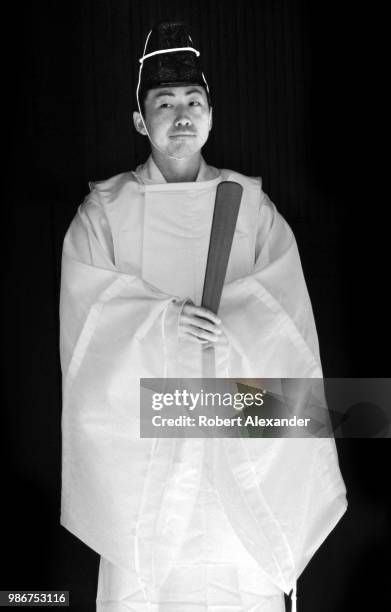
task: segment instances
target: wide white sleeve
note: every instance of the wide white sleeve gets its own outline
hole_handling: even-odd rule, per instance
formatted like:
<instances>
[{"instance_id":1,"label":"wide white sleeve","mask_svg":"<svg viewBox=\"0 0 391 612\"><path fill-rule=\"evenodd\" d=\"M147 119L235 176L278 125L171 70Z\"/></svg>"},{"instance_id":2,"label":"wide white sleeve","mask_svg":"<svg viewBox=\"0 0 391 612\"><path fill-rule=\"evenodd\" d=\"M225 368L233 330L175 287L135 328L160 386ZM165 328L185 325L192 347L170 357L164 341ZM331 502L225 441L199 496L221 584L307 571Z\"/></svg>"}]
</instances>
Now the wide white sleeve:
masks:
<instances>
[{"instance_id":1,"label":"wide white sleeve","mask_svg":"<svg viewBox=\"0 0 391 612\"><path fill-rule=\"evenodd\" d=\"M346 489L339 467L334 438L276 438L268 437L237 440L216 440L215 468L216 482L227 513L242 542L275 584L287 593L294 588L298 578L319 547L334 528L347 508ZM317 335L310 301L305 283L295 238L289 226L266 195L261 192L254 268L251 274L227 284L224 289L219 313L230 342L230 377L259 379L322 378Z\"/></svg>"},{"instance_id":2,"label":"wide white sleeve","mask_svg":"<svg viewBox=\"0 0 391 612\"><path fill-rule=\"evenodd\" d=\"M137 277L118 272L113 262L110 249L110 235L96 203L89 199L78 211L66 235L63 248L60 309L60 343L63 378L61 524L96 552L124 569L134 568L136 561L136 537L142 516L148 525L144 529L152 529L154 514L141 511L146 488L161 496L170 475L173 443L161 440L159 464L149 479L148 470L152 454L152 440L140 438L139 377L164 377L176 357L178 317L184 301L168 295ZM183 506L183 527L178 528L177 540L185 528L188 513ZM159 497L157 508L166 508ZM189 493L189 507L193 499Z\"/></svg>"},{"instance_id":3,"label":"wide white sleeve","mask_svg":"<svg viewBox=\"0 0 391 612\"><path fill-rule=\"evenodd\" d=\"M110 357L113 362L118 360L119 354L131 356L132 375L164 376L167 372L170 359L176 359L178 344L178 323L180 313L186 300L167 294L136 276L122 273L116 269L113 259L111 234L102 209L94 199L88 197L78 211L65 237L63 246L60 301L60 354L65 387L69 385L84 360L95 357L99 359L99 347L106 358Z\"/></svg>"},{"instance_id":4,"label":"wide white sleeve","mask_svg":"<svg viewBox=\"0 0 391 612\"><path fill-rule=\"evenodd\" d=\"M302 269L296 242L292 230L265 193L261 191L261 198L259 210L254 267L252 273L225 285L219 312L231 343L231 376L283 377L321 376L321 368L318 343L312 309Z\"/></svg>"}]
</instances>

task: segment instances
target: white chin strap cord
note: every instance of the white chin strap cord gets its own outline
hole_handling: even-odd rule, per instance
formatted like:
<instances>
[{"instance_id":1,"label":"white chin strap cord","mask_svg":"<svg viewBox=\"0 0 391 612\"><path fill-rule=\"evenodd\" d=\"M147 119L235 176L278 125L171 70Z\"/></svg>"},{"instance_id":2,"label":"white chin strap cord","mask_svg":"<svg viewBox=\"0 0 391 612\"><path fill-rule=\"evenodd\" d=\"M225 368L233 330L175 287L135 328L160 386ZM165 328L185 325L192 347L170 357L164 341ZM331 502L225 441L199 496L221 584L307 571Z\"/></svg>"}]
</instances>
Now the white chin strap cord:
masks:
<instances>
[{"instance_id":1,"label":"white chin strap cord","mask_svg":"<svg viewBox=\"0 0 391 612\"><path fill-rule=\"evenodd\" d=\"M141 111L140 103L139 98L139 92L141 81L141 74L143 63L145 59L153 56L165 53L181 51L189 51L195 53L198 57L201 53L193 47L179 47L175 48L158 50L147 54L145 54L149 38L152 32L152 29L147 36L144 48L143 55L139 60L140 64L137 88L136 93L137 102L138 110L142 120L143 125L151 145L161 152L163 155L167 156L172 159L181 160L186 157L178 157L171 155L164 151L155 143L153 141L149 133L145 123L143 115ZM209 95L209 88L203 72L202 71L202 76L205 83L206 89ZM190 42L193 44L191 39L189 35ZM210 123L210 116L209 118L209 125Z\"/></svg>"}]
</instances>

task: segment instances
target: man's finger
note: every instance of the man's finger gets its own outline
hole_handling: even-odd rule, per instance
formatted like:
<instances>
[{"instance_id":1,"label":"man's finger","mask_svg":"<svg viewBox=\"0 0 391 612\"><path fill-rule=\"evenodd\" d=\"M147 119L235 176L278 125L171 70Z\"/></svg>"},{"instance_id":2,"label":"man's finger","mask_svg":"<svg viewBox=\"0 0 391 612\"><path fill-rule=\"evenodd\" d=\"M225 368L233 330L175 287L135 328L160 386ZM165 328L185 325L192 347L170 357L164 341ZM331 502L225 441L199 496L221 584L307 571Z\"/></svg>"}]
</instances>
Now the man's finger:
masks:
<instances>
[{"instance_id":1,"label":"man's finger","mask_svg":"<svg viewBox=\"0 0 391 612\"><path fill-rule=\"evenodd\" d=\"M221 319L211 311L205 308L189 305L185 305L184 310L183 308L183 313L187 315L193 315L203 319L207 319L217 325L221 325Z\"/></svg>"},{"instance_id":2,"label":"man's finger","mask_svg":"<svg viewBox=\"0 0 391 612\"><path fill-rule=\"evenodd\" d=\"M196 336L190 334L186 332L184 335L187 338L185 339L196 344L200 344L204 345L208 344L209 341L205 339L201 339Z\"/></svg>"},{"instance_id":3,"label":"man's finger","mask_svg":"<svg viewBox=\"0 0 391 612\"><path fill-rule=\"evenodd\" d=\"M184 317L184 320L182 321L182 325L195 327L199 329L202 329L221 336L221 330L214 324L210 322L205 319L201 319L200 317L190 316L192 317Z\"/></svg>"},{"instance_id":4,"label":"man's finger","mask_svg":"<svg viewBox=\"0 0 391 612\"><path fill-rule=\"evenodd\" d=\"M185 332L191 336L194 336L200 339L213 342L213 343L217 342L218 338L217 335L214 334L210 332L205 331L200 328L194 327L189 327Z\"/></svg>"}]
</instances>

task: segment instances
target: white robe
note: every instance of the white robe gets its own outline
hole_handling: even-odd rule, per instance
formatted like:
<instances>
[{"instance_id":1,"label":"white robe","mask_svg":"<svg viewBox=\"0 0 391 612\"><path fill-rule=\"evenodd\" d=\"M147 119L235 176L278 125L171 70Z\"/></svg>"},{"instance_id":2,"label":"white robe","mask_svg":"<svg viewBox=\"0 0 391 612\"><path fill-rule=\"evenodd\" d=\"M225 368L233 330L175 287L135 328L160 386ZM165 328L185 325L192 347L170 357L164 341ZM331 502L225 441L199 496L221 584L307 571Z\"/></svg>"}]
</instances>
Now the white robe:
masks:
<instances>
[{"instance_id":1,"label":"white robe","mask_svg":"<svg viewBox=\"0 0 391 612\"><path fill-rule=\"evenodd\" d=\"M60 307L63 384L63 440L61 524L101 555L97 611L147 610L218 611L261 610L265 612L283 611L283 592L289 594L306 565L346 510L346 489L340 473L334 439L308 439L139 439L139 377L201 377L201 348L177 338L178 318L186 298L200 304L216 187L221 180L235 180L243 185L243 195L219 313L229 343L217 349L217 377L322 377L317 338L310 302L293 233L261 188L261 180L202 164L196 183L166 183L151 158L134 173L124 173L89 186L91 191L79 209L64 240Z\"/></svg>"}]
</instances>

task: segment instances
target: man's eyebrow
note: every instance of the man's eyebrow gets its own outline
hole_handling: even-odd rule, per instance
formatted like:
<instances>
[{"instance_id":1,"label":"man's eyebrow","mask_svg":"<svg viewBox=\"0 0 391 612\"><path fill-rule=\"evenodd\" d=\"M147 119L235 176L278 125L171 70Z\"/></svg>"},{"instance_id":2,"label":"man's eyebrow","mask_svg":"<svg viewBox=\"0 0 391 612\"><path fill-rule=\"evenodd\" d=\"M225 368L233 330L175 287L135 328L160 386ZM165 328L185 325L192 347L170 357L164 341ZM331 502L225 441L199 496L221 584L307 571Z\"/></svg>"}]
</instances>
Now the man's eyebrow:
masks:
<instances>
[{"instance_id":1,"label":"man's eyebrow","mask_svg":"<svg viewBox=\"0 0 391 612\"><path fill-rule=\"evenodd\" d=\"M194 93L198 93L202 95L203 93L201 89L197 88L194 88L186 92L186 95L189 95Z\"/></svg>"},{"instance_id":2,"label":"man's eyebrow","mask_svg":"<svg viewBox=\"0 0 391 612\"><path fill-rule=\"evenodd\" d=\"M168 90L162 90L154 96L155 100L161 97L168 96L176 97L175 96L175 95L172 91ZM193 88L188 91L185 92L185 95L190 95L195 93L199 93L201 96L203 92L200 88Z\"/></svg>"}]
</instances>

